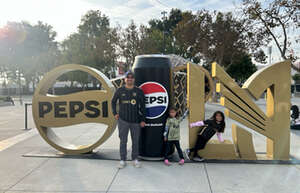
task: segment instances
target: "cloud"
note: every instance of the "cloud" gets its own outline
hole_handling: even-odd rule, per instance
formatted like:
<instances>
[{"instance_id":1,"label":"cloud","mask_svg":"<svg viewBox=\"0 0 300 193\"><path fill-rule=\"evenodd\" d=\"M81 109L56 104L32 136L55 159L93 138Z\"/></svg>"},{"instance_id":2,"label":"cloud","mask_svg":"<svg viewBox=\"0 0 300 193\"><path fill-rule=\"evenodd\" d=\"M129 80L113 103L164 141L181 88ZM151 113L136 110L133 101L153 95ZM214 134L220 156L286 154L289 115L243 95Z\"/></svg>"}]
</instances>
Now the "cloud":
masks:
<instances>
[{"instance_id":1,"label":"cloud","mask_svg":"<svg viewBox=\"0 0 300 193\"><path fill-rule=\"evenodd\" d=\"M58 32L57 40L61 40L77 30L77 26L79 25L82 14L83 15L89 10L95 8L92 6L84 2L78 1L74 2L70 7L70 1L54 0L45 0L41 1L37 0L27 0L25 1L12 0L1 2L0 11L0 26L5 25L7 21L16 21L18 22L23 21L27 21L32 24L36 24L38 20L47 23L53 26L54 30Z\"/></svg>"},{"instance_id":2,"label":"cloud","mask_svg":"<svg viewBox=\"0 0 300 193\"><path fill-rule=\"evenodd\" d=\"M162 18L161 12L165 10L168 12L173 8L178 8L182 10L189 10L196 11L203 8L211 10L215 9L226 10L234 7L232 1L234 0L118 0L110 1L88 0L42 0L44 1L36 0L28 0L24 1L15 0L3 1L0 8L0 26L4 26L7 21L20 21L24 20L34 24L39 20L47 23L53 26L55 31L58 33L57 40L61 41L62 40L72 33L76 31L82 16L89 10L99 10L110 18L112 26L119 24L125 28L133 19L138 24L147 24L150 19L155 18Z\"/></svg>"},{"instance_id":3,"label":"cloud","mask_svg":"<svg viewBox=\"0 0 300 193\"><path fill-rule=\"evenodd\" d=\"M108 15L113 25L117 23L121 24L122 26L126 26L132 20L139 24L143 23L145 24L146 23L152 18L160 17L160 13L163 8L158 5L150 0L149 1L133 0L126 0L128 1L121 3L123 4L117 4L113 1L114 6L110 5L107 5L107 7L103 7L103 5L99 3L92 3L95 5L95 9L98 9L105 14Z\"/></svg>"},{"instance_id":4,"label":"cloud","mask_svg":"<svg viewBox=\"0 0 300 193\"><path fill-rule=\"evenodd\" d=\"M115 0L111 1L87 0L26 0L10 0L1 2L0 11L0 27L6 24L7 21L16 21L18 22L24 20L34 24L38 21L42 21L53 26L54 30L58 33L57 40L61 41L72 33L76 32L82 16L89 10L99 10L110 18L110 22L113 27L119 24L123 27L126 27L132 19L137 24L147 24L149 20L155 18L157 19L162 17L161 12L164 11L170 12L172 8L177 8L185 11L187 10L195 12L201 9L224 11L233 11L241 4L241 0ZM300 44L294 44L294 51L297 56L300 52ZM279 56L278 50L275 46L274 42L272 42L274 56ZM299 30L295 32L290 32L290 34L294 34L292 41L299 37Z\"/></svg>"},{"instance_id":5,"label":"cloud","mask_svg":"<svg viewBox=\"0 0 300 193\"><path fill-rule=\"evenodd\" d=\"M235 4L239 4L240 0L187 0L143 0L145 1L137 0L117 0L118 4L114 1L106 1L112 4L107 3L103 8L103 4L98 1L93 0L89 0L90 4L91 3L101 10L111 18L112 24L117 22L124 26L126 25L133 19L136 23L141 24L141 23L146 24L150 19L155 18L162 18L161 12L164 11L170 12L172 8L178 8L185 11L187 10L195 12L201 9L215 10L224 11L233 11L235 8ZM106 8L109 7L109 9Z\"/></svg>"}]
</instances>

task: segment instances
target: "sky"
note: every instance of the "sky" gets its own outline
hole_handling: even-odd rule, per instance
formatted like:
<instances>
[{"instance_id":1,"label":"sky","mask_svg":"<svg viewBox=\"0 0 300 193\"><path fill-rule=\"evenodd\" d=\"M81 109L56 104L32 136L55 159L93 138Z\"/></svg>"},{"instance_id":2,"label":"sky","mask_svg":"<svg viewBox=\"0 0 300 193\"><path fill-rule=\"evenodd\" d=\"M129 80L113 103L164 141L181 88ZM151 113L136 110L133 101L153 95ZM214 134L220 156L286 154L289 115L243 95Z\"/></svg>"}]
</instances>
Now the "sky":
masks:
<instances>
[{"instance_id":1,"label":"sky","mask_svg":"<svg viewBox=\"0 0 300 193\"><path fill-rule=\"evenodd\" d=\"M89 10L99 10L110 18L110 22L113 27L119 24L123 27L127 25L132 19L138 24L147 24L150 19L155 18L162 18L161 12L164 11L170 12L171 8L179 8L182 10L187 10L196 11L203 8L211 10L232 11L241 0L9 0L0 2L0 27L5 25L9 21L27 21L34 25L39 20L52 25L57 34L57 40L60 41L64 39L69 35L77 30L77 26L79 25L81 17Z\"/></svg>"},{"instance_id":2,"label":"sky","mask_svg":"<svg viewBox=\"0 0 300 193\"><path fill-rule=\"evenodd\" d=\"M4 26L9 21L21 21L23 20L35 25L38 20L53 26L53 30L57 32L56 40L61 41L76 31L82 16L89 10L99 10L110 18L111 26L121 25L122 27L126 27L132 19L138 24L147 24L150 19L155 18L161 18L162 16L161 12L164 11L170 12L171 8L178 8L182 10L187 10L195 12L198 10L203 9L223 11L235 11L241 3L241 0L7 0L0 3L0 27ZM278 61L280 58L279 53L273 41L273 62ZM298 45L295 50L295 54L300 55L300 45Z\"/></svg>"}]
</instances>

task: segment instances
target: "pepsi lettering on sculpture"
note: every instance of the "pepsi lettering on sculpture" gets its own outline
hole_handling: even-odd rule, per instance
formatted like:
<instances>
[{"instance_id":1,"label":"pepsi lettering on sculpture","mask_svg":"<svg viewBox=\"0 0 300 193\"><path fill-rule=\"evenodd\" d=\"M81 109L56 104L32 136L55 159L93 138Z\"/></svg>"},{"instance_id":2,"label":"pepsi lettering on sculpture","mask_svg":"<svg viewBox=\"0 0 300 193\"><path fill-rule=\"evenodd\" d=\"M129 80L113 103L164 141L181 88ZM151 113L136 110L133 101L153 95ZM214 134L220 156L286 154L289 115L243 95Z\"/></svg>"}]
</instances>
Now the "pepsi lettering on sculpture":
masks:
<instances>
[{"instance_id":1,"label":"pepsi lettering on sculpture","mask_svg":"<svg viewBox=\"0 0 300 193\"><path fill-rule=\"evenodd\" d=\"M144 82L140 87L143 91L145 95L146 114L146 118L149 119L155 119L160 117L166 112L168 105L168 94L166 89L160 84L156 82Z\"/></svg>"},{"instance_id":2,"label":"pepsi lettering on sculpture","mask_svg":"<svg viewBox=\"0 0 300 193\"><path fill-rule=\"evenodd\" d=\"M107 101L103 101L100 106L100 102L93 100L89 100L91 101L86 101L86 103L84 103L80 101L68 101L70 102L62 101L58 101L53 103L49 102L40 102L38 103L39 113L39 117L44 119L45 115L48 115L52 116L55 118L75 118L77 114L84 112L85 112L84 115L88 118L96 118L101 116L104 117L108 117L108 103Z\"/></svg>"},{"instance_id":3,"label":"pepsi lettering on sculpture","mask_svg":"<svg viewBox=\"0 0 300 193\"><path fill-rule=\"evenodd\" d=\"M113 116L111 106L107 104L111 99L115 89L113 85L105 75L99 71L91 67L74 64L68 64L57 67L46 74L44 76L37 86L32 101L32 112L35 124L43 139L54 148L65 154L80 154L90 152L97 147L104 143L113 133L116 127L116 123ZM71 93L64 95L49 95L48 93L49 89L53 87L57 79L61 76L61 75L73 71L78 71L85 72L100 82L101 89L91 90L84 90L79 92ZM96 137L96 140L87 141L83 144L74 144L56 135L55 128L71 127L74 125L85 124L88 123L94 123L101 124L105 130L102 136Z\"/></svg>"}]
</instances>

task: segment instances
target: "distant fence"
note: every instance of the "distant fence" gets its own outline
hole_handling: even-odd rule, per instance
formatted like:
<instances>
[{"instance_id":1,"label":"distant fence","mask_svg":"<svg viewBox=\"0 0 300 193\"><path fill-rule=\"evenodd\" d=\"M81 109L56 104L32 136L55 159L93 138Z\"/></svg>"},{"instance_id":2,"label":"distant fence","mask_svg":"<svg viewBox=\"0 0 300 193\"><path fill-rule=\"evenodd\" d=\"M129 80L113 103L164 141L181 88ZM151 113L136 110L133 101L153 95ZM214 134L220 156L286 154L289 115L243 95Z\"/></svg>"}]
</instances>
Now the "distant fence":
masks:
<instances>
[{"instance_id":1,"label":"distant fence","mask_svg":"<svg viewBox=\"0 0 300 193\"><path fill-rule=\"evenodd\" d=\"M69 94L78 92L86 90L99 90L99 88L97 87L90 87L86 88L78 87L58 87L53 89L54 88L49 89L48 93L50 94L61 95ZM0 88L0 96L6 96L19 95L20 93L20 89L18 88ZM23 88L21 94L24 95L33 95L34 93L35 92L31 89L29 92L27 89Z\"/></svg>"},{"instance_id":2,"label":"distant fence","mask_svg":"<svg viewBox=\"0 0 300 193\"><path fill-rule=\"evenodd\" d=\"M294 93L300 93L300 84L295 84L297 85L291 85L291 92Z\"/></svg>"},{"instance_id":3,"label":"distant fence","mask_svg":"<svg viewBox=\"0 0 300 193\"><path fill-rule=\"evenodd\" d=\"M18 88L0 88L0 95L4 96L19 95L20 93L20 89ZM21 94L24 95L31 95L35 92L31 89L29 91L25 88L22 88L21 90Z\"/></svg>"},{"instance_id":4,"label":"distant fence","mask_svg":"<svg viewBox=\"0 0 300 193\"><path fill-rule=\"evenodd\" d=\"M51 94L60 95L64 95L78 92L92 90L100 90L100 88L96 87L86 87L88 88L84 87L55 87L57 88L53 88L49 89L48 93Z\"/></svg>"},{"instance_id":5,"label":"distant fence","mask_svg":"<svg viewBox=\"0 0 300 193\"><path fill-rule=\"evenodd\" d=\"M86 90L99 90L99 88L97 87L90 87L86 88L78 87L59 87L52 89L54 88L49 89L48 93L51 94L62 95L74 93ZM18 88L0 88L0 96L4 96L19 95L20 93L20 89ZM300 96L300 84L295 84L297 85L291 85L291 93L296 94L298 95L296 96ZM23 88L21 94L24 95L33 95L34 91L31 89L28 91L27 89ZM53 92L54 90L54 94Z\"/></svg>"}]
</instances>

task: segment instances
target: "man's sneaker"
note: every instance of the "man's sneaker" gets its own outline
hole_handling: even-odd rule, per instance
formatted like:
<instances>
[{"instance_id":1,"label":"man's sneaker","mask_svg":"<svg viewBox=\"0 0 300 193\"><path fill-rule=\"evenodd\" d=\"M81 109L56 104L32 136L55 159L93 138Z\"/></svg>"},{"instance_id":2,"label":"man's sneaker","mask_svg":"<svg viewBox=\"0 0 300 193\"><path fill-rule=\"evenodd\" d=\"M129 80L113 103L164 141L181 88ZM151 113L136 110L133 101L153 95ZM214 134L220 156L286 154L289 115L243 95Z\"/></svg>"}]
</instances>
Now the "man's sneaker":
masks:
<instances>
[{"instance_id":1,"label":"man's sneaker","mask_svg":"<svg viewBox=\"0 0 300 193\"><path fill-rule=\"evenodd\" d=\"M165 159L164 162L165 165L170 166L171 164L168 159Z\"/></svg>"},{"instance_id":2,"label":"man's sneaker","mask_svg":"<svg viewBox=\"0 0 300 193\"><path fill-rule=\"evenodd\" d=\"M136 159L135 161L134 159L134 163L133 163L136 168L140 168L141 166L140 162Z\"/></svg>"},{"instance_id":3,"label":"man's sneaker","mask_svg":"<svg viewBox=\"0 0 300 193\"><path fill-rule=\"evenodd\" d=\"M118 166L119 169L123 169L126 165L126 162L122 160L121 160Z\"/></svg>"},{"instance_id":4,"label":"man's sneaker","mask_svg":"<svg viewBox=\"0 0 300 193\"><path fill-rule=\"evenodd\" d=\"M191 150L187 149L185 151L186 158L189 160L190 160L190 151Z\"/></svg>"},{"instance_id":5,"label":"man's sneaker","mask_svg":"<svg viewBox=\"0 0 300 193\"><path fill-rule=\"evenodd\" d=\"M197 156L193 158L193 161L201 162L205 159L199 156Z\"/></svg>"},{"instance_id":6,"label":"man's sneaker","mask_svg":"<svg viewBox=\"0 0 300 193\"><path fill-rule=\"evenodd\" d=\"M184 159L181 159L179 162L180 165L183 165L184 163Z\"/></svg>"}]
</instances>

